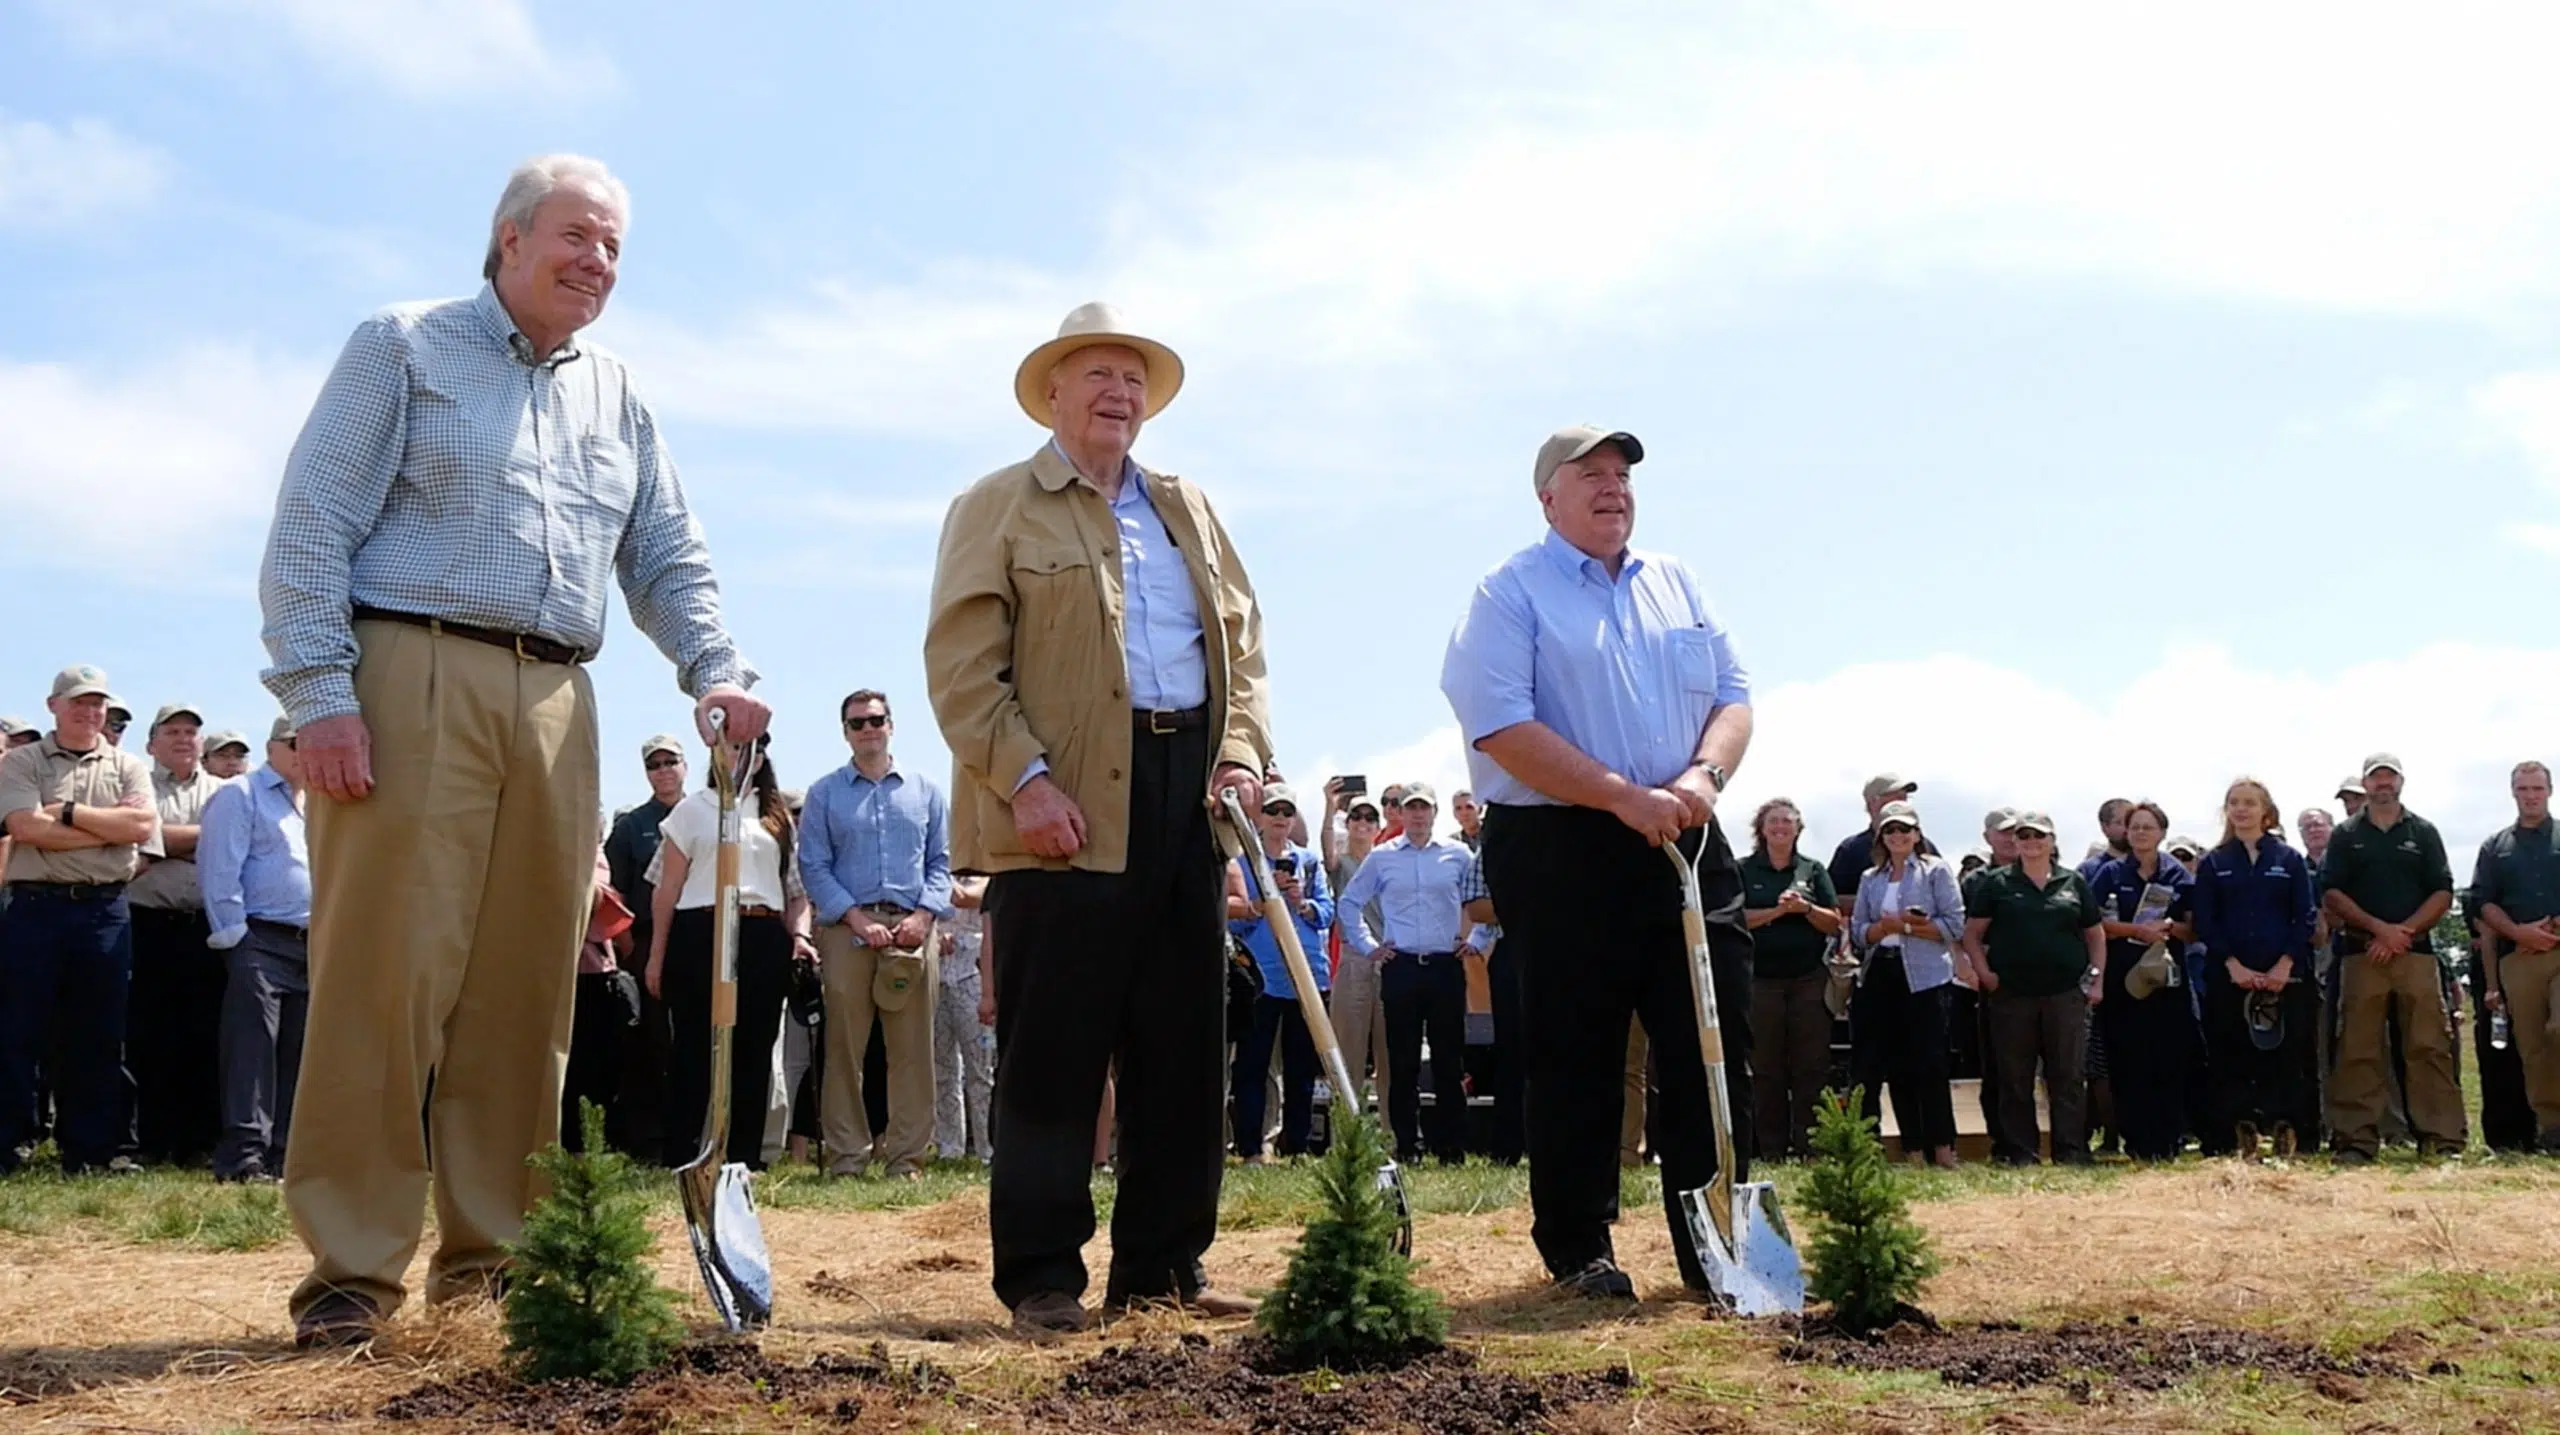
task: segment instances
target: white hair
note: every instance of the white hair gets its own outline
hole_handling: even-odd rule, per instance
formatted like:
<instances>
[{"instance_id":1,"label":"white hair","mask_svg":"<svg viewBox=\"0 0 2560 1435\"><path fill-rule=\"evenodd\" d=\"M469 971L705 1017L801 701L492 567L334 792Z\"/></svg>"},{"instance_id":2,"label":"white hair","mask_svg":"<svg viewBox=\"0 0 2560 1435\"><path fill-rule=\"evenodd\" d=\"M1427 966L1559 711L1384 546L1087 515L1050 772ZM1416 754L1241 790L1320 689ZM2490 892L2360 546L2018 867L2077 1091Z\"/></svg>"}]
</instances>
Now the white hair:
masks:
<instances>
[{"instance_id":1,"label":"white hair","mask_svg":"<svg viewBox=\"0 0 2560 1435\"><path fill-rule=\"evenodd\" d=\"M484 279L495 279L500 266L502 228L512 221L520 234L530 232L533 216L538 207L557 190L573 185L585 188L607 202L628 225L630 210L629 191L602 161L576 154L560 153L537 156L520 164L510 174L492 216L488 248L484 263Z\"/></svg>"}]
</instances>

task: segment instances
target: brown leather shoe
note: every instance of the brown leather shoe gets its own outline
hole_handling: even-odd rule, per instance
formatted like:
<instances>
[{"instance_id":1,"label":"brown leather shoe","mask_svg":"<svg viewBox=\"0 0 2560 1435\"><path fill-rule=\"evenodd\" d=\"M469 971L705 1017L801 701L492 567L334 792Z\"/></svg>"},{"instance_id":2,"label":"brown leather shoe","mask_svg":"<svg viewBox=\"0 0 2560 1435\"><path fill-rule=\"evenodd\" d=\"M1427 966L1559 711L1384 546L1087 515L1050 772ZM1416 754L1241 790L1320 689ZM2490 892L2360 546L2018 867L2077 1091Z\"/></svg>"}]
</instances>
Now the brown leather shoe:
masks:
<instances>
[{"instance_id":1,"label":"brown leather shoe","mask_svg":"<svg viewBox=\"0 0 2560 1435\"><path fill-rule=\"evenodd\" d=\"M295 1345L302 1349L331 1349L361 1345L375 1338L383 1323L383 1315L371 1300L348 1290L329 1290L312 1303L296 1318Z\"/></svg>"},{"instance_id":2,"label":"brown leather shoe","mask_svg":"<svg viewBox=\"0 0 2560 1435\"><path fill-rule=\"evenodd\" d=\"M1078 1298L1065 1292L1040 1292L1024 1299L1013 1308L1012 1331L1016 1336L1027 1340L1046 1341L1086 1330L1090 1322L1090 1317Z\"/></svg>"},{"instance_id":3,"label":"brown leather shoe","mask_svg":"<svg viewBox=\"0 0 2560 1435\"><path fill-rule=\"evenodd\" d=\"M1185 1307L1203 1318L1218 1319L1249 1317L1255 1314L1259 1304L1251 1298L1230 1294L1208 1287L1204 1287L1179 1302Z\"/></svg>"}]
</instances>

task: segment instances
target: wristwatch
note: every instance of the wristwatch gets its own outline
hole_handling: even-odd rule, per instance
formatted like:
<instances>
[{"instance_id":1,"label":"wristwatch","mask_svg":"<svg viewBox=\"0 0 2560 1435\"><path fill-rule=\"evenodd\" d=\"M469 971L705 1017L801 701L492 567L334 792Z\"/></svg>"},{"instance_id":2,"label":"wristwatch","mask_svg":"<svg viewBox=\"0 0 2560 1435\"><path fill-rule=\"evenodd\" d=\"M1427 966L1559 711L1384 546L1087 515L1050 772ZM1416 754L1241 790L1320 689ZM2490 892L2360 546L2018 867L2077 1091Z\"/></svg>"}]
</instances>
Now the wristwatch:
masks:
<instances>
[{"instance_id":1,"label":"wristwatch","mask_svg":"<svg viewBox=\"0 0 2560 1435\"><path fill-rule=\"evenodd\" d=\"M1711 761L1700 759L1693 762L1690 766L1704 771L1714 783L1719 795L1729 784L1729 775L1726 769L1720 765Z\"/></svg>"},{"instance_id":2,"label":"wristwatch","mask_svg":"<svg viewBox=\"0 0 2560 1435\"><path fill-rule=\"evenodd\" d=\"M76 800L66 799L62 805L58 815L59 824L68 827L74 825L74 811L76 804Z\"/></svg>"}]
</instances>

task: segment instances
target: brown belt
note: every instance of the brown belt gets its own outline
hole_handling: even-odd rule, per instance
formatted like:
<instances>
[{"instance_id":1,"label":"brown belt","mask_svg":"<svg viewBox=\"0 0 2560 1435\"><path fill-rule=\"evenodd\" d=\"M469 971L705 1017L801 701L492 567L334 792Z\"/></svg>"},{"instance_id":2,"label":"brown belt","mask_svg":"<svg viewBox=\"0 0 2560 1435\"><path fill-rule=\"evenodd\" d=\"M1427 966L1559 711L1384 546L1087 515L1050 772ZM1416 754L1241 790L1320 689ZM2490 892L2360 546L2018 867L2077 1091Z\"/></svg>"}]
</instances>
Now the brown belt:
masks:
<instances>
[{"instance_id":1,"label":"brown belt","mask_svg":"<svg viewBox=\"0 0 2560 1435\"><path fill-rule=\"evenodd\" d=\"M595 656L590 652L537 635L512 633L427 616L354 605L351 616L358 621L381 621L413 626L506 649L514 653L520 661L570 665L583 664Z\"/></svg>"},{"instance_id":2,"label":"brown belt","mask_svg":"<svg viewBox=\"0 0 2560 1435\"><path fill-rule=\"evenodd\" d=\"M780 911L772 907L761 905L742 905L738 913L743 917L761 917L776 918L782 915Z\"/></svg>"}]
</instances>

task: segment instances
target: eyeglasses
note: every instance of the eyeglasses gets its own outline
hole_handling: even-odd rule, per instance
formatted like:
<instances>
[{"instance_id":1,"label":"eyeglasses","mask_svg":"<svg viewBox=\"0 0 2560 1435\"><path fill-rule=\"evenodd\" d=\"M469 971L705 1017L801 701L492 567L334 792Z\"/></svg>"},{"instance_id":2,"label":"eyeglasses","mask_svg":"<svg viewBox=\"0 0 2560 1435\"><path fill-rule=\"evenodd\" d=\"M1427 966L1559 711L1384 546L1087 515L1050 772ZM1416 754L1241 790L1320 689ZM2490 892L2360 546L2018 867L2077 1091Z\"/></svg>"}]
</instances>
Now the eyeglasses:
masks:
<instances>
[{"instance_id":1,"label":"eyeglasses","mask_svg":"<svg viewBox=\"0 0 2560 1435\"><path fill-rule=\"evenodd\" d=\"M1882 826L1879 830L1884 835L1907 834L1915 833L1917 829L1911 825L1900 823L1892 823Z\"/></svg>"},{"instance_id":2,"label":"eyeglasses","mask_svg":"<svg viewBox=\"0 0 2560 1435\"><path fill-rule=\"evenodd\" d=\"M103 726L105 730L120 733L127 730L130 725L130 719L119 719L111 717L104 721Z\"/></svg>"},{"instance_id":3,"label":"eyeglasses","mask_svg":"<svg viewBox=\"0 0 2560 1435\"><path fill-rule=\"evenodd\" d=\"M1263 809L1263 815L1277 819L1297 817L1297 810L1291 803L1267 804Z\"/></svg>"},{"instance_id":4,"label":"eyeglasses","mask_svg":"<svg viewBox=\"0 0 2560 1435\"><path fill-rule=\"evenodd\" d=\"M844 726L849 731L858 731L868 728L885 728L890 722L889 716L885 714L876 715L856 715L844 719Z\"/></svg>"},{"instance_id":5,"label":"eyeglasses","mask_svg":"<svg viewBox=\"0 0 2560 1435\"><path fill-rule=\"evenodd\" d=\"M648 760L645 764L646 770L651 772L681 768L684 764L684 759L677 756L663 754Z\"/></svg>"}]
</instances>

